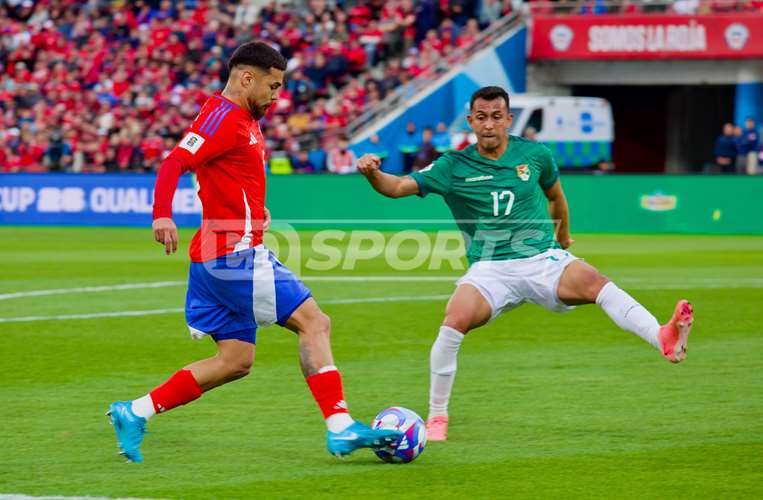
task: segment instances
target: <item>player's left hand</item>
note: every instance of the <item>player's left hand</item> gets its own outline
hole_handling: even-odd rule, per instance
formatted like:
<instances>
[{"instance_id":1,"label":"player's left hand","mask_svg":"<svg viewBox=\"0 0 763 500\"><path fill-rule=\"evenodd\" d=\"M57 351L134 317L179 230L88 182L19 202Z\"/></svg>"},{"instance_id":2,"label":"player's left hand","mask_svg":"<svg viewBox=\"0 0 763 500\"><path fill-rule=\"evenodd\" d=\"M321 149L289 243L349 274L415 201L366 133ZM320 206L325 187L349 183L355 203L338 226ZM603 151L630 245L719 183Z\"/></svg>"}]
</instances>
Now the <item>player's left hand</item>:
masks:
<instances>
[{"instance_id":1,"label":"player's left hand","mask_svg":"<svg viewBox=\"0 0 763 500\"><path fill-rule=\"evenodd\" d=\"M152 224L152 228L155 240L159 243L165 246L165 252L167 256L177 251L178 243L178 238L176 226L172 218L162 217L154 220Z\"/></svg>"},{"instance_id":2,"label":"player's left hand","mask_svg":"<svg viewBox=\"0 0 763 500\"><path fill-rule=\"evenodd\" d=\"M264 210L263 231L263 232L268 231L269 228L271 223L271 215L269 209L265 207Z\"/></svg>"},{"instance_id":3,"label":"player's left hand","mask_svg":"<svg viewBox=\"0 0 763 500\"><path fill-rule=\"evenodd\" d=\"M569 248L574 242L570 235L563 235L558 237L558 241L564 250L565 249Z\"/></svg>"}]
</instances>

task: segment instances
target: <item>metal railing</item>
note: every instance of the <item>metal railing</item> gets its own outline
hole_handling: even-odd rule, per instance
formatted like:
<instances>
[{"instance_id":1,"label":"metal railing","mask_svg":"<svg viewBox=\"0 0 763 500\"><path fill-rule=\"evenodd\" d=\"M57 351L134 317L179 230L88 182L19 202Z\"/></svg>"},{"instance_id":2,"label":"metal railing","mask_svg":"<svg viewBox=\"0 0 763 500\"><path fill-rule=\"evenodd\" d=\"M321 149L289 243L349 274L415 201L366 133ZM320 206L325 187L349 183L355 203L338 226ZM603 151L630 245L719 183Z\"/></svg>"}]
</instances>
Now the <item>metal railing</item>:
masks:
<instances>
[{"instance_id":1,"label":"metal railing","mask_svg":"<svg viewBox=\"0 0 763 500\"><path fill-rule=\"evenodd\" d=\"M398 87L377 105L363 113L345 127L345 134L350 140L372 126L395 110L405 105L407 101L432 86L437 85L440 78L459 64L467 60L476 53L489 46L496 40L518 26L522 24L522 18L520 13L514 13L498 20L481 33L474 43L468 46L457 49L447 56L439 59L423 73L409 82Z\"/></svg>"}]
</instances>

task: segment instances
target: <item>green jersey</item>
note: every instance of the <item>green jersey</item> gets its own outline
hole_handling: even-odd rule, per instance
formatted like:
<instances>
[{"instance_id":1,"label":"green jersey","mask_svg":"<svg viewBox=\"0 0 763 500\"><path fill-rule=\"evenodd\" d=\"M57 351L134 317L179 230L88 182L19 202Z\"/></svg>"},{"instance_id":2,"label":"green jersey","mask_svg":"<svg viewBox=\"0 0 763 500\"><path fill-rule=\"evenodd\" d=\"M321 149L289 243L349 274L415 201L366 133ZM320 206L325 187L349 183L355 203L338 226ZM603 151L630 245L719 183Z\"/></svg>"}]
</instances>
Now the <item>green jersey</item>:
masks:
<instances>
[{"instance_id":1,"label":"green jersey","mask_svg":"<svg viewBox=\"0 0 763 500\"><path fill-rule=\"evenodd\" d=\"M465 238L469 263L485 260L504 260L530 257L552 248L561 248L555 238L554 225L549 216L547 199L543 190L550 188L559 178L558 168L549 149L542 144L519 137L510 136L508 147L498 161L486 158L479 154L475 144L463 150L447 152L426 168L410 175L418 184L421 197L434 193L443 196Z\"/></svg>"}]
</instances>

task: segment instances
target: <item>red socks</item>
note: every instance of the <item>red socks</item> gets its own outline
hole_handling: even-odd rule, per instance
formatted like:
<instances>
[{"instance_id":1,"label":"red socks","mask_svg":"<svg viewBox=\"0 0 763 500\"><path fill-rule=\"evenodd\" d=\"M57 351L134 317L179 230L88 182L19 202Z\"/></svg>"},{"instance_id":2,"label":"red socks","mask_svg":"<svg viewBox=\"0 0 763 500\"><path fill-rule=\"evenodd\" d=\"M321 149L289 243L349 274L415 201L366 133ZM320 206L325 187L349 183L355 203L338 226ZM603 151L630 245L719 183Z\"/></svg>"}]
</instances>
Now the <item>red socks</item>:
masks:
<instances>
[{"instance_id":1,"label":"red socks","mask_svg":"<svg viewBox=\"0 0 763 500\"><path fill-rule=\"evenodd\" d=\"M186 404L200 397L203 391L189 370L182 369L173 374L169 379L149 393L152 402L156 413L161 413L172 409L178 406ZM338 414L349 414L344 397L341 376L339 372L332 366L317 374L307 377L306 381L312 393L322 412L325 419Z\"/></svg>"},{"instance_id":2,"label":"red socks","mask_svg":"<svg viewBox=\"0 0 763 500\"><path fill-rule=\"evenodd\" d=\"M154 406L156 413L165 412L178 406L186 404L200 397L203 392L201 388L193 376L191 371L183 369L178 371L162 384L149 393Z\"/></svg>"},{"instance_id":3,"label":"red socks","mask_svg":"<svg viewBox=\"0 0 763 500\"><path fill-rule=\"evenodd\" d=\"M330 416L341 413L348 414L347 404L344 399L341 376L339 372L334 368L330 370L307 377L306 381L311 391L323 414L324 418L328 419Z\"/></svg>"}]
</instances>

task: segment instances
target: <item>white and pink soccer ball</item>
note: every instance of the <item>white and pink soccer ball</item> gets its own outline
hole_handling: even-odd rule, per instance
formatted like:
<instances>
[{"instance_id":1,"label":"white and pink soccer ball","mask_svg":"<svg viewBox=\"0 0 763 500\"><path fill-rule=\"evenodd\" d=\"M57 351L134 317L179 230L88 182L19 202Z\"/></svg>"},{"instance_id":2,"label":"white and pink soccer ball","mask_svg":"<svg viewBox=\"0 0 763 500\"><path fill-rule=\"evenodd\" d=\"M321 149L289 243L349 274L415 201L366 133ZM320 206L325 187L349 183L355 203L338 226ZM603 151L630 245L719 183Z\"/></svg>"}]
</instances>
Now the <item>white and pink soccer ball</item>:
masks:
<instances>
[{"instance_id":1,"label":"white and pink soccer ball","mask_svg":"<svg viewBox=\"0 0 763 500\"><path fill-rule=\"evenodd\" d=\"M397 430L403 433L402 438L390 449L375 450L376 455L384 461L392 463L408 463L417 458L423 451L426 445L426 425L420 416L410 409L399 407L390 407L380 412L373 421L371 427L375 429L386 429Z\"/></svg>"}]
</instances>

